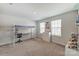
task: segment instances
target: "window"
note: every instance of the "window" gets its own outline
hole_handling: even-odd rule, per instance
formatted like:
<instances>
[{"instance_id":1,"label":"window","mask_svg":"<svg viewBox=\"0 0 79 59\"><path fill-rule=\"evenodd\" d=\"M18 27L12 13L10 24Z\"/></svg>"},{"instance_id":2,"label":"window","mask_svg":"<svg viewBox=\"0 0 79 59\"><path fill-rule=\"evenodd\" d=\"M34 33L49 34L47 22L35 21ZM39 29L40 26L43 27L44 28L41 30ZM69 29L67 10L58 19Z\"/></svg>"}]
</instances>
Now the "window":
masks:
<instances>
[{"instance_id":1,"label":"window","mask_svg":"<svg viewBox=\"0 0 79 59\"><path fill-rule=\"evenodd\" d=\"M61 19L53 21L52 20L51 25L52 35L61 36Z\"/></svg>"},{"instance_id":2,"label":"window","mask_svg":"<svg viewBox=\"0 0 79 59\"><path fill-rule=\"evenodd\" d=\"M41 22L43 23L40 23L40 33L46 32L45 31L45 22Z\"/></svg>"}]
</instances>

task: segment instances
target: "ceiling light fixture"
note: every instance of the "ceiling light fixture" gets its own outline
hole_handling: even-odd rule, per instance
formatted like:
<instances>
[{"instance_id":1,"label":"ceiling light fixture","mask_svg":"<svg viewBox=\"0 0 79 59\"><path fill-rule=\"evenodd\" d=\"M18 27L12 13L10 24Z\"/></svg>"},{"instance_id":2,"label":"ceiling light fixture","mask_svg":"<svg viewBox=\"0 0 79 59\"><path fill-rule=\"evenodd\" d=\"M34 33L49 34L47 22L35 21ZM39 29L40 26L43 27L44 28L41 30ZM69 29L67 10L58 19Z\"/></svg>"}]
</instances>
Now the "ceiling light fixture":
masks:
<instances>
[{"instance_id":1,"label":"ceiling light fixture","mask_svg":"<svg viewBox=\"0 0 79 59\"><path fill-rule=\"evenodd\" d=\"M33 12L34 15L38 14L36 13L38 12Z\"/></svg>"},{"instance_id":2,"label":"ceiling light fixture","mask_svg":"<svg viewBox=\"0 0 79 59\"><path fill-rule=\"evenodd\" d=\"M9 5L13 5L13 3L9 3Z\"/></svg>"}]
</instances>

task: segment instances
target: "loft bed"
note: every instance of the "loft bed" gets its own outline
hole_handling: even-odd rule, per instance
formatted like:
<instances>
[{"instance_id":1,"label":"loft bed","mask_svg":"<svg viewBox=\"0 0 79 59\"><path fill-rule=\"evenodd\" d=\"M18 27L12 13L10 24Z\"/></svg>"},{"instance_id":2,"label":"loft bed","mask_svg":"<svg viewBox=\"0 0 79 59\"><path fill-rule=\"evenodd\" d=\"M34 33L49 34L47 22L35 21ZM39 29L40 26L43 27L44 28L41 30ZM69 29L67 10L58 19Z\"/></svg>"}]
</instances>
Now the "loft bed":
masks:
<instances>
[{"instance_id":1,"label":"loft bed","mask_svg":"<svg viewBox=\"0 0 79 59\"><path fill-rule=\"evenodd\" d=\"M14 45L15 46L15 42L17 42L19 40L17 39L16 34L18 34L18 33L22 33L23 37L22 40L26 40L26 39L34 38L36 36L35 33L33 29L35 29L35 26L22 26L22 25L6 25L4 26L4 25L2 25L0 26L0 45L5 45L6 44L12 43L12 45ZM22 31L17 31L21 29L21 30L25 30L23 33ZM27 29L30 31L28 32ZM32 34L34 34L33 36ZM26 32L25 32L26 31ZM29 36L29 37L28 37Z\"/></svg>"},{"instance_id":2,"label":"loft bed","mask_svg":"<svg viewBox=\"0 0 79 59\"><path fill-rule=\"evenodd\" d=\"M30 35L30 38L33 39L33 31L34 33L33 28L34 30L35 26L27 26L19 25L15 25L15 38L19 38L20 39L16 42L22 42L22 40L20 38L26 35Z\"/></svg>"}]
</instances>

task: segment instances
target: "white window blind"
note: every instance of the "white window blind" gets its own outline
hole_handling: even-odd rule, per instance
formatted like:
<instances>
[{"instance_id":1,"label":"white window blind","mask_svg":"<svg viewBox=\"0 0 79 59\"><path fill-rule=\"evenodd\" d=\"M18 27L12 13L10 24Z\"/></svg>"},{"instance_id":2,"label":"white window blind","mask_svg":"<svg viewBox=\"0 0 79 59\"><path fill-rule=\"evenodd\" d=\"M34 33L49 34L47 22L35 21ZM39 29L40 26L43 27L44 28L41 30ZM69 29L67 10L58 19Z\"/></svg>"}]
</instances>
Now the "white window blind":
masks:
<instances>
[{"instance_id":1,"label":"white window blind","mask_svg":"<svg viewBox=\"0 0 79 59\"><path fill-rule=\"evenodd\" d=\"M45 22L41 22L43 23L40 23L40 33L46 32L45 31Z\"/></svg>"},{"instance_id":2,"label":"white window blind","mask_svg":"<svg viewBox=\"0 0 79 59\"><path fill-rule=\"evenodd\" d=\"M52 35L59 36L61 36L61 19L57 20L51 21L51 25Z\"/></svg>"}]
</instances>

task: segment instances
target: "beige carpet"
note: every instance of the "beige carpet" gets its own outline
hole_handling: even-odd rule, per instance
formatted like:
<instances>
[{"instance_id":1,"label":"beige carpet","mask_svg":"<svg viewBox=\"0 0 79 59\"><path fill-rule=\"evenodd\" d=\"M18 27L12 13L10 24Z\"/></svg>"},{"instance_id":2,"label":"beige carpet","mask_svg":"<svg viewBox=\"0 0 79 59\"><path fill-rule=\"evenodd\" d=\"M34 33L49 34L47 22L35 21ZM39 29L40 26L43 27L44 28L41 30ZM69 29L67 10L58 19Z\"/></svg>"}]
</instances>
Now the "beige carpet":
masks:
<instances>
[{"instance_id":1,"label":"beige carpet","mask_svg":"<svg viewBox=\"0 0 79 59\"><path fill-rule=\"evenodd\" d=\"M64 54L64 48L65 50L64 46L59 45L54 43L50 43L40 40L36 39L38 40L34 39L35 40L31 39L33 40L27 40L20 43L15 44L15 46L11 45L4 46L0 47L0 56L63 56Z\"/></svg>"}]
</instances>

